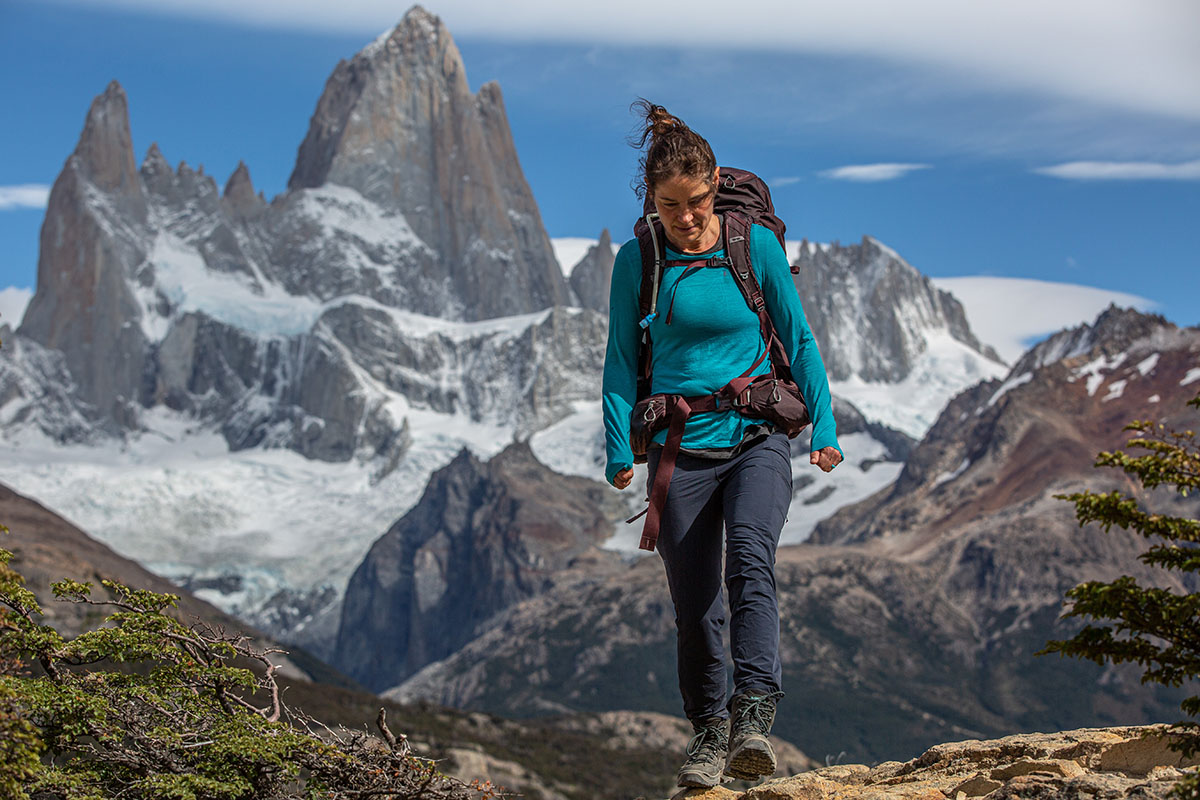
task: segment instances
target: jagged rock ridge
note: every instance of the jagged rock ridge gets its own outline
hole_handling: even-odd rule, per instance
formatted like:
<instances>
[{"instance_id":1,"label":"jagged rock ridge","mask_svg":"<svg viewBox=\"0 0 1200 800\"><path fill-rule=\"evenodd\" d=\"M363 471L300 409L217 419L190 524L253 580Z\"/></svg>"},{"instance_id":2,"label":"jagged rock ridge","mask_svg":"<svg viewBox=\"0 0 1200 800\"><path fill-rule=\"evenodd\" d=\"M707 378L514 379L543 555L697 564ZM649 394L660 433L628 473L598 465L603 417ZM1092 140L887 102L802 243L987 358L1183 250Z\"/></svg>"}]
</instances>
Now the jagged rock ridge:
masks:
<instances>
[{"instance_id":1,"label":"jagged rock ridge","mask_svg":"<svg viewBox=\"0 0 1200 800\"><path fill-rule=\"evenodd\" d=\"M52 189L42 235L37 291L0 368L0 396L21 406L8 415L65 442L139 431L144 410L163 405L221 430L232 449L263 445L290 447L311 458L339 461L356 456L394 464L407 447L406 408L428 409L531 431L569 411L571 402L596 393L604 319L589 312L544 311L571 301L517 158L497 86L470 94L460 56L442 22L417 6L390 32L336 69L317 107L288 191L269 203L255 192L247 165L239 164L221 192L212 178L184 163L173 169L155 144L136 169L125 93L115 81L92 105L78 145ZM456 328L430 319L479 321Z\"/></svg>"},{"instance_id":2,"label":"jagged rock ridge","mask_svg":"<svg viewBox=\"0 0 1200 800\"><path fill-rule=\"evenodd\" d=\"M595 245L591 247L580 261L571 268L569 282L581 306L593 309L607 316L609 308L609 289L615 257L611 237L608 230L604 229Z\"/></svg>"},{"instance_id":3,"label":"jagged rock ridge","mask_svg":"<svg viewBox=\"0 0 1200 800\"><path fill-rule=\"evenodd\" d=\"M61 352L77 387L77 396L105 419L120 420L128 417L128 408L140 398L149 344L139 326L125 324L140 317L140 307L130 283L132 268L145 260L145 243L130 230L143 225L148 217L146 198L134 164L126 96L114 81L91 105L80 141L52 188L41 232L37 286L18 333L50 350Z\"/></svg>"}]
</instances>

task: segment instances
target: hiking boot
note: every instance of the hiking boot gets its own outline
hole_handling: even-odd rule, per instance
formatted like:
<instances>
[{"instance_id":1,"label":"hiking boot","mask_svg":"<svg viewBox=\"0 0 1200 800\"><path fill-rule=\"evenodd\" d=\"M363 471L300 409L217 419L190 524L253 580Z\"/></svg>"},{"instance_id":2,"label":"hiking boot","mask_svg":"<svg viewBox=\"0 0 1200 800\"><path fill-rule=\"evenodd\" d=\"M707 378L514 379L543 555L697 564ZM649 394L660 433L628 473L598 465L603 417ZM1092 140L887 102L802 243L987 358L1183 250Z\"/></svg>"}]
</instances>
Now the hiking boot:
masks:
<instances>
[{"instance_id":1,"label":"hiking boot","mask_svg":"<svg viewBox=\"0 0 1200 800\"><path fill-rule=\"evenodd\" d=\"M727 775L742 780L752 780L773 775L776 769L776 759L768 739L775 715L777 701L783 697L783 692L761 694L745 694L736 696L732 701L731 739L727 763L724 770Z\"/></svg>"},{"instance_id":2,"label":"hiking boot","mask_svg":"<svg viewBox=\"0 0 1200 800\"><path fill-rule=\"evenodd\" d=\"M728 745L727 720L719 717L711 717L706 719L692 722L695 735L688 744L686 752L687 758L677 774L677 785L684 787L701 787L706 788L716 786L720 781L725 764L726 752Z\"/></svg>"}]
</instances>

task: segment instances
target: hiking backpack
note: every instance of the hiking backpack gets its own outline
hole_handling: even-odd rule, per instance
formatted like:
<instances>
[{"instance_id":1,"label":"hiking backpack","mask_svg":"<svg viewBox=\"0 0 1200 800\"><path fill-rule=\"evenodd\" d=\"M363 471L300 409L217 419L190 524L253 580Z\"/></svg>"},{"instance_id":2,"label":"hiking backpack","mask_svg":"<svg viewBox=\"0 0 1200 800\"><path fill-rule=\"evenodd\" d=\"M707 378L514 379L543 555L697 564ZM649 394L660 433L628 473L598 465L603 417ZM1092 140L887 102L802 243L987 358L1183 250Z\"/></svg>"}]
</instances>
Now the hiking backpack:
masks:
<instances>
[{"instance_id":1,"label":"hiking backpack","mask_svg":"<svg viewBox=\"0 0 1200 800\"><path fill-rule=\"evenodd\" d=\"M630 441L635 463L643 463L652 437L666 427L669 431L653 486L649 487L648 508L626 522L647 514L639 548L652 551L656 545L662 506L666 496L686 421L692 412L731 411L767 421L792 438L810 422L806 404L792 377L790 359L772 321L750 258L751 225L759 223L771 230L784 248L785 225L775 214L768 186L754 173L734 168L721 168L713 212L720 215L725 257L675 262L665 260L666 236L648 194L641 217L634 225L643 264L639 292L639 324L642 329L638 355L637 400L631 415ZM694 397L651 393L652 343L648 328L657 315L657 297L664 267L685 264L693 268L728 267L748 307L757 315L765 347L761 356L744 373L713 394ZM771 370L767 375L750 376L769 354Z\"/></svg>"},{"instance_id":2,"label":"hiking backpack","mask_svg":"<svg viewBox=\"0 0 1200 800\"><path fill-rule=\"evenodd\" d=\"M790 381L792 377L790 360L767 313L761 290L750 261L750 227L757 223L771 230L786 253L785 235L786 224L776 215L768 185L753 172L736 168L721 167L713 212L721 216L725 255L724 260L748 306L759 318L764 341L769 343L772 363L780 377ZM639 243L642 267L639 295L639 324L642 329L638 352L637 401L650 394L652 352L649 325L657 317L657 297L663 268L682 264L718 266L717 260L676 262L665 261L666 235L658 219L651 194L647 193L642 216L634 223L634 233ZM793 265L790 270L797 275L800 269Z\"/></svg>"}]
</instances>

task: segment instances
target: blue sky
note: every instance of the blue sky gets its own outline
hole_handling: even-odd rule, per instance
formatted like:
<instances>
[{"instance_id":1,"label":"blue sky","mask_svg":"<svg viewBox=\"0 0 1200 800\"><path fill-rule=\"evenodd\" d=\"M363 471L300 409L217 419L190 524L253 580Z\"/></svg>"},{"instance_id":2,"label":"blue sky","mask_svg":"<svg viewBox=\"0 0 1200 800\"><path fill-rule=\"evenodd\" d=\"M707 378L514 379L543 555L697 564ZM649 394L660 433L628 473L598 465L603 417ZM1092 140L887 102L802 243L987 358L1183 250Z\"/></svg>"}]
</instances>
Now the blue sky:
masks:
<instances>
[{"instance_id":1,"label":"blue sky","mask_svg":"<svg viewBox=\"0 0 1200 800\"><path fill-rule=\"evenodd\" d=\"M444 18L463 54L472 88L494 79L501 85L521 162L552 236L596 236L606 226L621 241L638 206L630 188L637 154L624 142L634 123L628 104L640 94L665 105L710 139L722 163L754 169L770 181L790 238L849 243L874 235L930 276L995 275L1075 283L1146 297L1172 321L1200 324L1200 15L1200 4L1189 0L982 0L968 4L950 0L849 0L839 3L748 1L734 19L712 0L658 7L623 0L586 6L526 0L486 5L478 0L429 1L425 7ZM267 198L283 190L324 83L339 59L349 57L398 21L408 6L365 0L339 2L212 0L0 0L0 85L6 112L0 135L0 286L33 287L45 193L75 145L91 100L116 78L129 96L136 159L155 141L170 162L200 165L222 185L242 159Z\"/></svg>"}]
</instances>

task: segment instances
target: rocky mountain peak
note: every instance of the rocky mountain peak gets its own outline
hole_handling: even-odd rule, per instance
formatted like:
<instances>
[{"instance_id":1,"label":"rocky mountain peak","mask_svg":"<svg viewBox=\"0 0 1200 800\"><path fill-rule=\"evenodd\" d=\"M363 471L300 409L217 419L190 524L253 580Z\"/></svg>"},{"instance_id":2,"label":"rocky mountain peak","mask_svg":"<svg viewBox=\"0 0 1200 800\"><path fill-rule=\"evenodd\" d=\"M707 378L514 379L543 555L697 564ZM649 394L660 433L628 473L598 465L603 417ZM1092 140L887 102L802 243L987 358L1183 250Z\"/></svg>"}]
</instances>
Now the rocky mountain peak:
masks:
<instances>
[{"instance_id":1,"label":"rocky mountain peak","mask_svg":"<svg viewBox=\"0 0 1200 800\"><path fill-rule=\"evenodd\" d=\"M149 148L140 168L140 173L145 186L153 191L156 187L164 181L169 181L174 176L174 171L160 149L156 141Z\"/></svg>"},{"instance_id":2,"label":"rocky mountain peak","mask_svg":"<svg viewBox=\"0 0 1200 800\"><path fill-rule=\"evenodd\" d=\"M582 557L603 558L597 547L611 532L611 521L600 511L612 501L601 484L585 479L558 475L537 461L528 444L518 441L484 464L464 449L452 462L433 475L419 503L377 540L348 583L334 657L356 679L377 690L389 688L431 662L448 656L472 638L477 627L516 602L548 591L563 570Z\"/></svg>"},{"instance_id":3,"label":"rocky mountain peak","mask_svg":"<svg viewBox=\"0 0 1200 800\"><path fill-rule=\"evenodd\" d=\"M237 214L245 216L262 206L264 202L255 192L248 167L240 160L237 167L231 175L224 188L223 199L228 207Z\"/></svg>"},{"instance_id":4,"label":"rocky mountain peak","mask_svg":"<svg viewBox=\"0 0 1200 800\"><path fill-rule=\"evenodd\" d=\"M470 96L461 55L441 20L417 5L394 28L377 39L348 61L341 61L327 81L289 183L289 188L315 188L330 182L352 187L374 201L390 207L403 198L404 187L391 180L372 180L356 173L362 162L377 163L377 153L387 155L388 166L396 167L421 133L420 128L435 121L445 105Z\"/></svg>"},{"instance_id":5,"label":"rocky mountain peak","mask_svg":"<svg viewBox=\"0 0 1200 800\"><path fill-rule=\"evenodd\" d=\"M83 130L72 157L83 176L99 189L112 194L141 197L141 187L133 151L127 96L118 82L113 80L104 92L95 98L88 112Z\"/></svg>"},{"instance_id":6,"label":"rocky mountain peak","mask_svg":"<svg viewBox=\"0 0 1200 800\"><path fill-rule=\"evenodd\" d=\"M795 265L800 269L795 281L832 380L845 380L855 375L867 381L896 382L910 374L933 336L948 337L993 362L1001 363L994 350L980 343L970 329L963 307L953 296L936 288L931 281L886 245L866 235L858 245L802 245Z\"/></svg>"},{"instance_id":7,"label":"rocky mountain peak","mask_svg":"<svg viewBox=\"0 0 1200 800\"><path fill-rule=\"evenodd\" d=\"M535 200L521 170L499 88L491 83L472 95L459 51L440 19L416 6L390 31L349 60L340 62L325 85L288 185L293 194L333 184L352 189L387 215L401 215L412 233L439 261L436 278L444 277L455 300L438 309L422 308L421 312L475 319L509 316L569 303L570 291L555 261Z\"/></svg>"},{"instance_id":8,"label":"rocky mountain peak","mask_svg":"<svg viewBox=\"0 0 1200 800\"><path fill-rule=\"evenodd\" d=\"M439 17L431 13L418 4L410 9L396 26L363 50L360 55L376 63L388 61L394 66L401 62L409 68L420 69L440 64L444 75L456 79L465 77L462 59L448 30Z\"/></svg>"},{"instance_id":9,"label":"rocky mountain peak","mask_svg":"<svg viewBox=\"0 0 1200 800\"><path fill-rule=\"evenodd\" d=\"M224 191L224 196L229 197L238 194L243 194L248 192L253 196L253 186L248 167L243 161L239 161L238 166L232 174L226 184Z\"/></svg>"},{"instance_id":10,"label":"rocky mountain peak","mask_svg":"<svg viewBox=\"0 0 1200 800\"><path fill-rule=\"evenodd\" d=\"M1033 371L1064 359L1087 354L1112 357L1127 350L1134 342L1150 337L1156 333L1176 329L1161 315L1143 313L1131 308L1121 308L1113 304L1103 311L1092 324L1063 330L1041 342L1027 352L1013 368L1013 375L1019 375Z\"/></svg>"},{"instance_id":11,"label":"rocky mountain peak","mask_svg":"<svg viewBox=\"0 0 1200 800\"><path fill-rule=\"evenodd\" d=\"M1197 389L1193 371L1200 354L1200 329L1175 327L1160 316L1110 306L1094 323L1058 333L1026 354L1004 378L974 385L953 398L911 455L891 489L821 522L811 541L843 544L890 536L899 531L941 532L959 530L972 514L981 517L1023 504L1023 514L1040 502L1054 508L1053 518L1066 518L1068 534L1074 525L1062 502L1051 499L1056 489L1074 482L1105 481L1094 469L1095 453L1125 446L1124 424L1133 419L1154 418L1184 429L1194 427L1197 415L1185 406ZM1039 525L1057 524L1050 515L1042 516Z\"/></svg>"},{"instance_id":12,"label":"rocky mountain peak","mask_svg":"<svg viewBox=\"0 0 1200 800\"><path fill-rule=\"evenodd\" d=\"M127 421L142 384L144 338L138 326L125 324L141 315L126 269L146 258L137 234L148 218L148 206L133 156L127 100L124 90L115 80L91 103L77 146L52 187L40 236L37 287L18 333L51 350L61 350L75 384L75 395L86 404L87 414ZM105 198L101 204L93 201L97 192Z\"/></svg>"}]
</instances>

